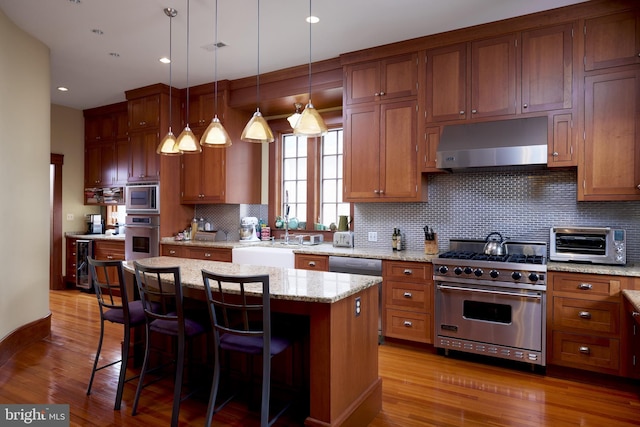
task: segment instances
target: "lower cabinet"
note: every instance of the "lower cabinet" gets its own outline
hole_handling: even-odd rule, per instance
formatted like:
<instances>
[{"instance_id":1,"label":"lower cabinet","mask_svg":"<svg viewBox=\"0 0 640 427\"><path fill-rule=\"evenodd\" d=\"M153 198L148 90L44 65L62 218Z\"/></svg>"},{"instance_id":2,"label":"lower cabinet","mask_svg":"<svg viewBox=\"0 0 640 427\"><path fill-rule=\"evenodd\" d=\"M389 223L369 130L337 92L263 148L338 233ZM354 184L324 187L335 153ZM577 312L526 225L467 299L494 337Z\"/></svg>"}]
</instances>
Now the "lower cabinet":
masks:
<instances>
[{"instance_id":1,"label":"lower cabinet","mask_svg":"<svg viewBox=\"0 0 640 427\"><path fill-rule=\"evenodd\" d=\"M232 262L232 248L227 248L204 246L161 244L161 256L167 256L214 261L225 262Z\"/></svg>"},{"instance_id":2,"label":"lower cabinet","mask_svg":"<svg viewBox=\"0 0 640 427\"><path fill-rule=\"evenodd\" d=\"M97 240L94 242L93 255L94 259L104 261L125 260L125 244L123 240L114 241L110 240ZM107 272L111 283L117 283L117 272L115 268L112 268L112 270ZM101 270L97 270L98 281L104 282L107 279L102 275L104 274ZM114 293L119 294L116 290Z\"/></svg>"},{"instance_id":3,"label":"lower cabinet","mask_svg":"<svg viewBox=\"0 0 640 427\"><path fill-rule=\"evenodd\" d=\"M382 318L383 336L424 343L433 343L433 281L432 264L426 263L402 261L392 261L384 260L383 265Z\"/></svg>"},{"instance_id":4,"label":"lower cabinet","mask_svg":"<svg viewBox=\"0 0 640 427\"><path fill-rule=\"evenodd\" d=\"M77 274L76 251L76 244L77 238L70 237L66 237L66 250L65 255L66 259L65 278L65 282L75 286Z\"/></svg>"},{"instance_id":5,"label":"lower cabinet","mask_svg":"<svg viewBox=\"0 0 640 427\"><path fill-rule=\"evenodd\" d=\"M324 255L298 254L295 254L295 268L298 269L310 270L321 271L328 271L328 256Z\"/></svg>"},{"instance_id":6,"label":"lower cabinet","mask_svg":"<svg viewBox=\"0 0 640 427\"><path fill-rule=\"evenodd\" d=\"M627 285L627 278L623 277L587 274L550 272L548 276L547 311L547 364L556 365L615 375L625 375L623 366L626 349L623 331L622 289Z\"/></svg>"}]
</instances>

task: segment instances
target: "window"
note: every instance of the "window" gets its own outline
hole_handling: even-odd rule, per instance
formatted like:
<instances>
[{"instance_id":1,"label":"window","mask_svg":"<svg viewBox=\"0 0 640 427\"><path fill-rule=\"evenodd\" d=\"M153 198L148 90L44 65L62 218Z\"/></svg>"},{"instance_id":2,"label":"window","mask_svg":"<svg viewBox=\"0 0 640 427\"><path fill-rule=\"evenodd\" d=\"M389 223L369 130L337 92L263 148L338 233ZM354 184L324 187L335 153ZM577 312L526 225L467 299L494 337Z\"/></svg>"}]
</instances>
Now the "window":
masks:
<instances>
[{"instance_id":1,"label":"window","mask_svg":"<svg viewBox=\"0 0 640 427\"><path fill-rule=\"evenodd\" d=\"M295 218L302 223L299 228L305 228L304 224L308 221L313 223L305 227L314 230L314 224L321 224L328 229L331 223L338 224L338 215L350 215L350 204L342 201L343 187L342 165L343 159L343 129L332 129L322 138L299 137L292 134L286 134L282 136L282 185L283 203L290 205L289 218ZM311 222L309 218L314 218Z\"/></svg>"}]
</instances>

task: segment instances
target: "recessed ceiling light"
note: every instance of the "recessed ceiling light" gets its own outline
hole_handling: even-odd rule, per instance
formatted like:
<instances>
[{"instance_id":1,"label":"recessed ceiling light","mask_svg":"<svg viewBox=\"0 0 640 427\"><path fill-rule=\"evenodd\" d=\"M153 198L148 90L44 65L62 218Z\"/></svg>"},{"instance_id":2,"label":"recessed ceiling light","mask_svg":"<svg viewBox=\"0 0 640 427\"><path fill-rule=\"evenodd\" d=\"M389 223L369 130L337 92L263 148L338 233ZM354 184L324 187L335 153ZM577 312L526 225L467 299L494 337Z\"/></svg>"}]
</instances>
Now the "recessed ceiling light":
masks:
<instances>
[{"instance_id":1,"label":"recessed ceiling light","mask_svg":"<svg viewBox=\"0 0 640 427\"><path fill-rule=\"evenodd\" d=\"M318 17L314 16L310 16L305 19L306 21L307 22L313 24L318 23L320 19Z\"/></svg>"},{"instance_id":2,"label":"recessed ceiling light","mask_svg":"<svg viewBox=\"0 0 640 427\"><path fill-rule=\"evenodd\" d=\"M62 91L60 92L65 92L69 90L69 89L63 86L59 86L58 88L57 86L57 90Z\"/></svg>"},{"instance_id":3,"label":"recessed ceiling light","mask_svg":"<svg viewBox=\"0 0 640 427\"><path fill-rule=\"evenodd\" d=\"M120 54L116 52L110 52L109 55L113 57L120 57Z\"/></svg>"},{"instance_id":4,"label":"recessed ceiling light","mask_svg":"<svg viewBox=\"0 0 640 427\"><path fill-rule=\"evenodd\" d=\"M165 57L163 57L159 59L159 63L160 62L164 64L169 64L171 62L169 58Z\"/></svg>"},{"instance_id":5,"label":"recessed ceiling light","mask_svg":"<svg viewBox=\"0 0 640 427\"><path fill-rule=\"evenodd\" d=\"M93 29L91 30L94 34L98 35L102 35L105 33L102 30L98 29Z\"/></svg>"}]
</instances>

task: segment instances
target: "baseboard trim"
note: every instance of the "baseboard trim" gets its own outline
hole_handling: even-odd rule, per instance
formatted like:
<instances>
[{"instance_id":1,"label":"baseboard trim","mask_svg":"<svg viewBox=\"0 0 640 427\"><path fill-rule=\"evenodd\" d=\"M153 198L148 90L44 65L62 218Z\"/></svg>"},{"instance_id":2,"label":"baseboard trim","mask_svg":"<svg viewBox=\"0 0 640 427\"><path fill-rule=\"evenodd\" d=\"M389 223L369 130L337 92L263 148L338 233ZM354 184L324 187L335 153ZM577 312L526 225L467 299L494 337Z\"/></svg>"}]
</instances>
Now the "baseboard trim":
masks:
<instances>
[{"instance_id":1,"label":"baseboard trim","mask_svg":"<svg viewBox=\"0 0 640 427\"><path fill-rule=\"evenodd\" d=\"M0 367L16 353L31 344L35 342L43 339L50 335L51 329L51 311L46 316L24 325L13 331L0 341Z\"/></svg>"}]
</instances>

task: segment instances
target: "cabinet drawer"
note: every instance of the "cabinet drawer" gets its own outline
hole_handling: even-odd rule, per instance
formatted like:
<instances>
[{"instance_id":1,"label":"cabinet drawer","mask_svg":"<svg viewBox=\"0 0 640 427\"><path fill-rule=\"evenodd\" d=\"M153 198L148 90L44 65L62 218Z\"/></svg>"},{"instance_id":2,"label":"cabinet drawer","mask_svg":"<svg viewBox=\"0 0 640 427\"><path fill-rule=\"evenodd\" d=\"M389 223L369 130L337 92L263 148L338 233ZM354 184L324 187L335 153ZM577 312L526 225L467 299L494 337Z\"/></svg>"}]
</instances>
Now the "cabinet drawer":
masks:
<instances>
[{"instance_id":1,"label":"cabinet drawer","mask_svg":"<svg viewBox=\"0 0 640 427\"><path fill-rule=\"evenodd\" d=\"M555 364L607 373L615 373L619 370L620 358L620 344L619 340L606 338L564 333L565 332L553 331L553 352L552 357L554 365Z\"/></svg>"},{"instance_id":2,"label":"cabinet drawer","mask_svg":"<svg viewBox=\"0 0 640 427\"><path fill-rule=\"evenodd\" d=\"M406 280L415 281L422 281L432 278L432 265L427 263L411 262L383 261L383 275L386 279L406 281Z\"/></svg>"},{"instance_id":3,"label":"cabinet drawer","mask_svg":"<svg viewBox=\"0 0 640 427\"><path fill-rule=\"evenodd\" d=\"M430 312L431 302L432 297L430 291L432 287L419 284L400 282L388 280L384 282L384 295L386 308L394 308L404 310L409 310L421 313L425 313Z\"/></svg>"},{"instance_id":4,"label":"cabinet drawer","mask_svg":"<svg viewBox=\"0 0 640 427\"><path fill-rule=\"evenodd\" d=\"M95 241L94 250L94 258L102 260L125 260L125 253L124 242Z\"/></svg>"},{"instance_id":5,"label":"cabinet drawer","mask_svg":"<svg viewBox=\"0 0 640 427\"><path fill-rule=\"evenodd\" d=\"M328 271L328 256L317 255L295 254L295 268L298 269L314 270L319 271Z\"/></svg>"},{"instance_id":6,"label":"cabinet drawer","mask_svg":"<svg viewBox=\"0 0 640 427\"><path fill-rule=\"evenodd\" d=\"M227 262L232 262L232 256L231 249L221 248L206 248L202 247L200 248L186 248L186 253L188 258L214 261Z\"/></svg>"},{"instance_id":7,"label":"cabinet drawer","mask_svg":"<svg viewBox=\"0 0 640 427\"><path fill-rule=\"evenodd\" d=\"M620 291L620 280L614 280L613 278L605 276L583 275L576 277L576 275L566 275L554 273L550 276L553 278L553 292L568 292L583 296L597 296L601 297L618 296Z\"/></svg>"},{"instance_id":8,"label":"cabinet drawer","mask_svg":"<svg viewBox=\"0 0 640 427\"><path fill-rule=\"evenodd\" d=\"M385 312L385 327L384 336L426 343L432 343L432 328L431 319L428 315L414 312L388 309Z\"/></svg>"},{"instance_id":9,"label":"cabinet drawer","mask_svg":"<svg viewBox=\"0 0 640 427\"><path fill-rule=\"evenodd\" d=\"M184 249L182 246L172 245L162 245L161 248L161 255L164 256L180 257L184 257Z\"/></svg>"},{"instance_id":10,"label":"cabinet drawer","mask_svg":"<svg viewBox=\"0 0 640 427\"><path fill-rule=\"evenodd\" d=\"M620 303L595 301L560 297L554 297L553 310L553 327L579 329L589 333L595 333L618 334L620 329Z\"/></svg>"}]
</instances>

